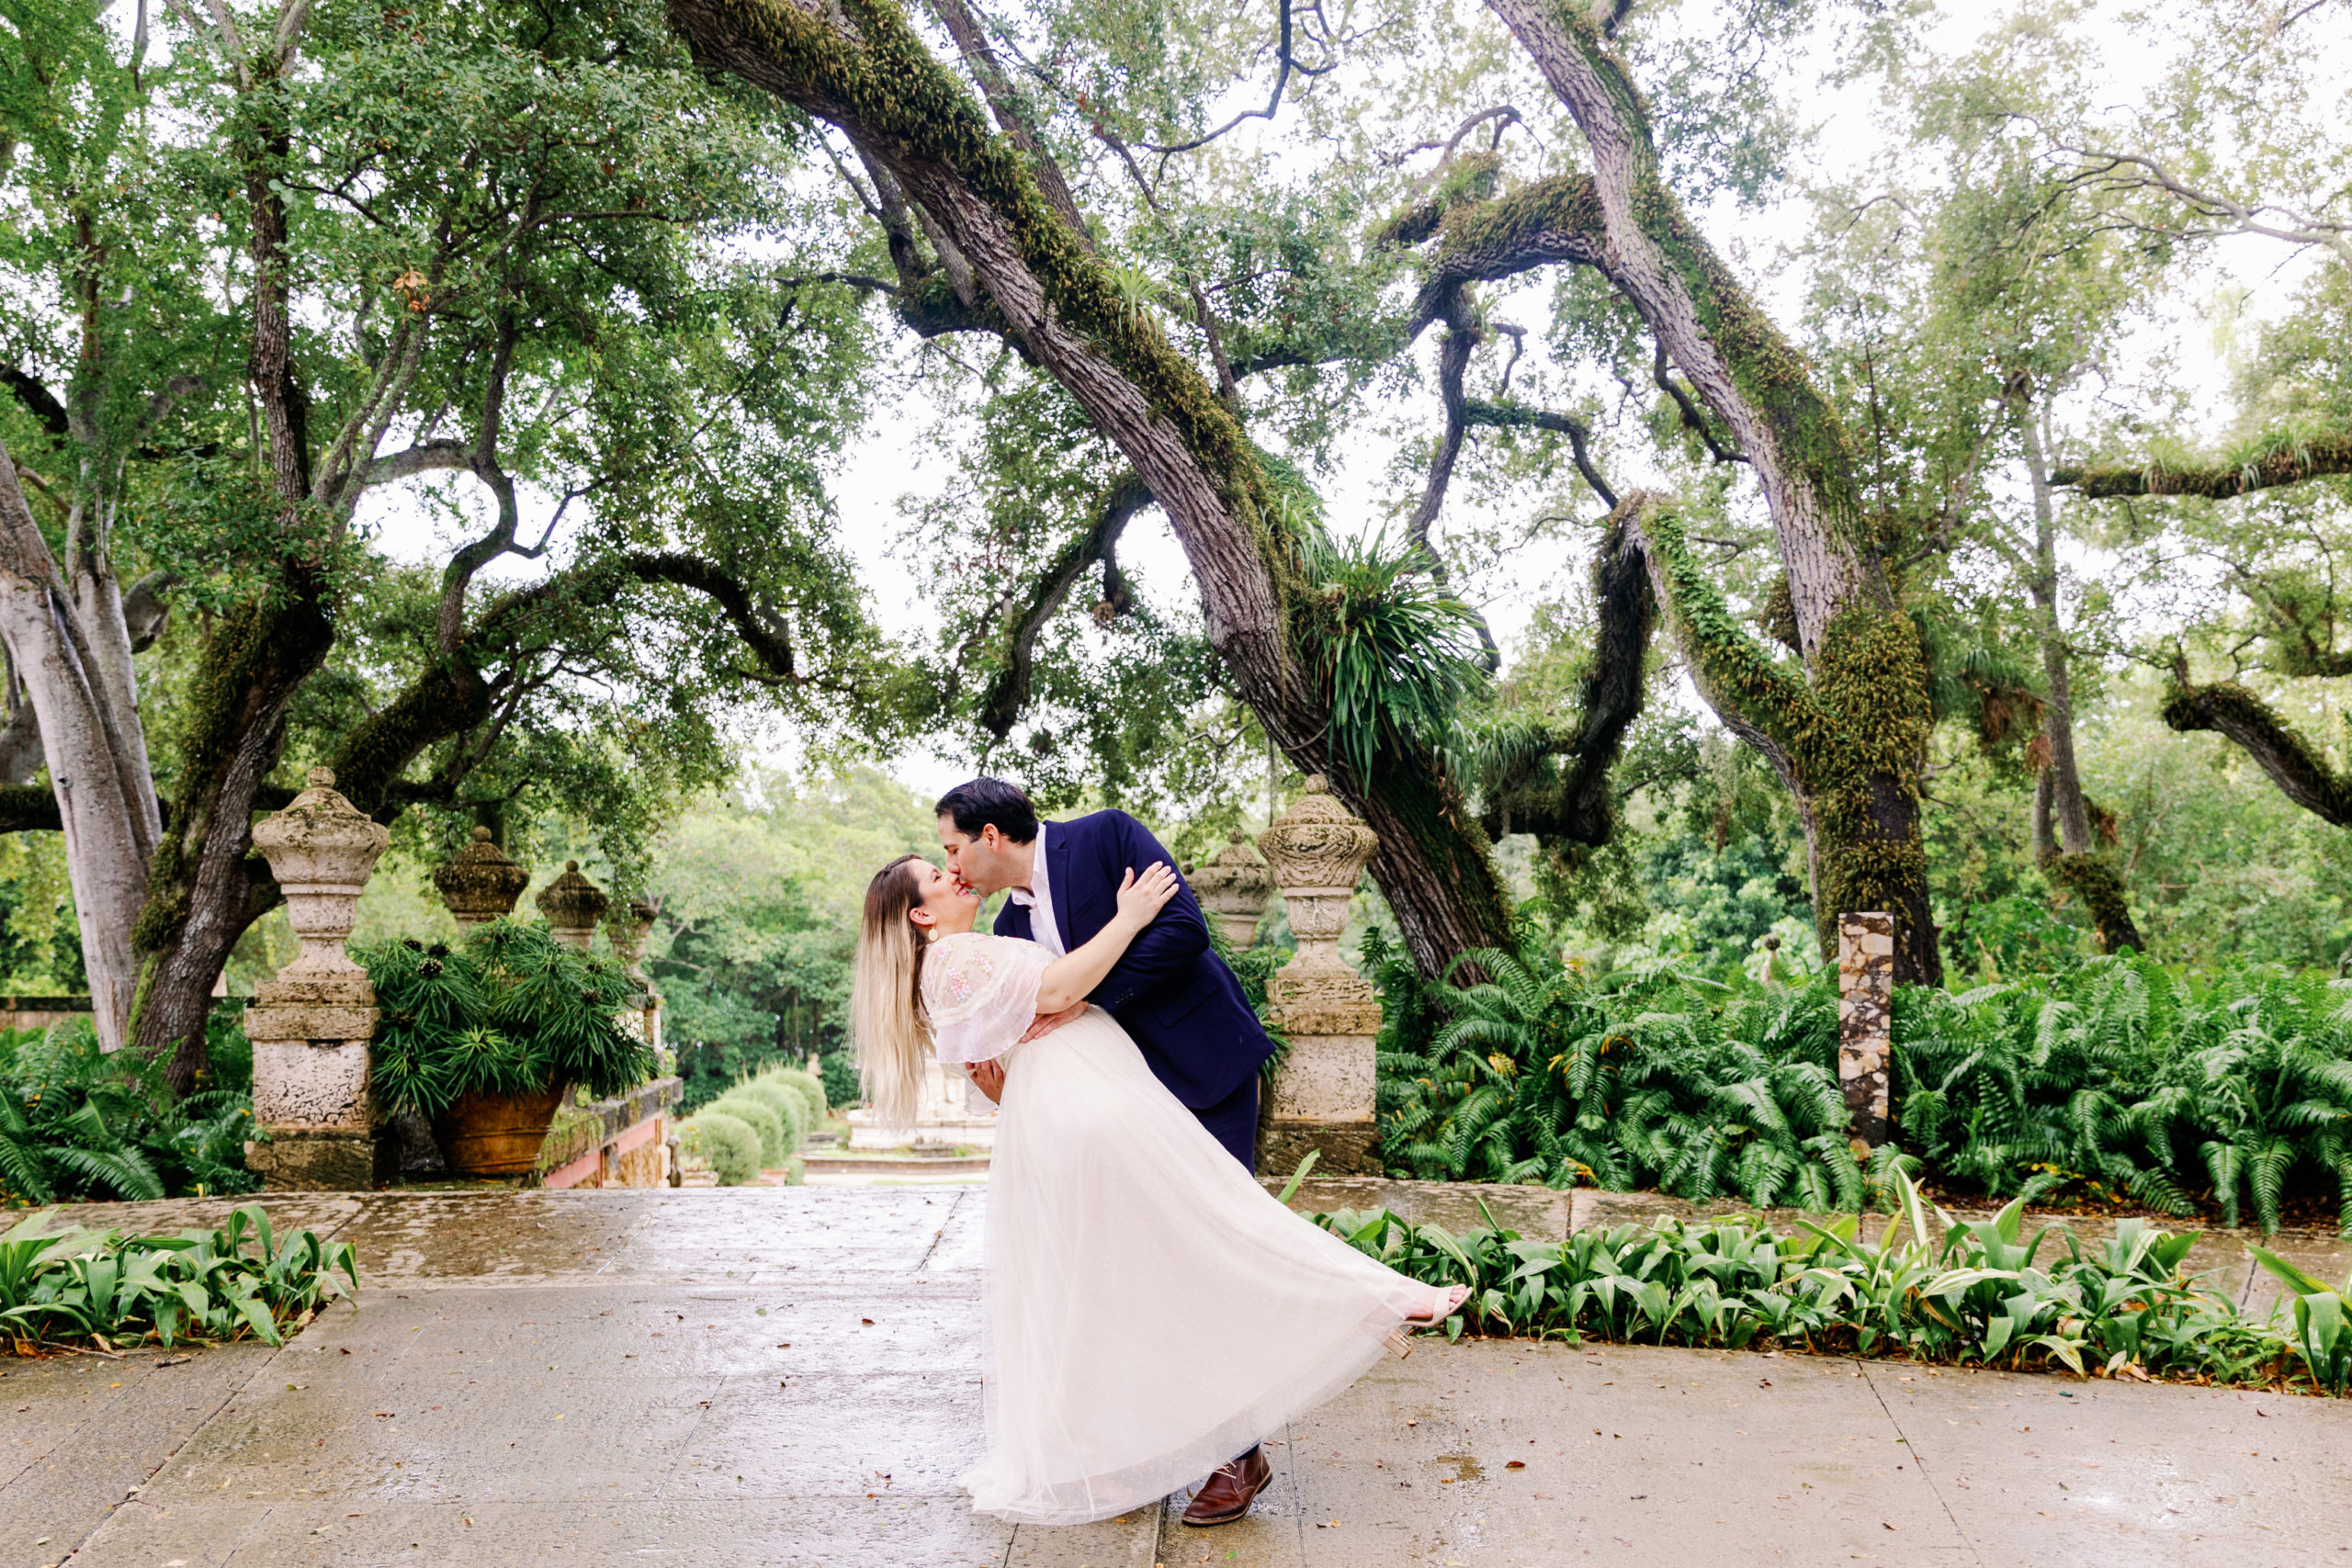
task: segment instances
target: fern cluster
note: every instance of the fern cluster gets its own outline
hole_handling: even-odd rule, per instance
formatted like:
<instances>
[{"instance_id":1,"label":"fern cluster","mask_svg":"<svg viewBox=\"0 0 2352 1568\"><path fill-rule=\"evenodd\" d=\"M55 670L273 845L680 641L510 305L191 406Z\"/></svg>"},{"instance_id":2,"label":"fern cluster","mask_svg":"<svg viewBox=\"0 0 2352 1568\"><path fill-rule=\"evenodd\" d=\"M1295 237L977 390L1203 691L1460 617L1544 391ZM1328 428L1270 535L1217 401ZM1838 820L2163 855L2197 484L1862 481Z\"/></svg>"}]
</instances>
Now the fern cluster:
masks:
<instances>
[{"instance_id":1,"label":"fern cluster","mask_svg":"<svg viewBox=\"0 0 2352 1568\"><path fill-rule=\"evenodd\" d=\"M1664 965L1598 978L1562 964L1532 932L1517 952L1476 950L1457 960L1490 976L1479 985L1423 984L1376 933L1365 944L1384 989L1381 1123L1390 1166L1419 1179L1647 1188L1698 1201L1731 1196L1757 1204L1849 1210L1862 1205L1875 1173L1863 1168L1846 1142L1844 1105L1835 1072L1835 998L1826 979L1800 988L1754 987L1745 995Z\"/></svg>"},{"instance_id":2,"label":"fern cluster","mask_svg":"<svg viewBox=\"0 0 2352 1568\"><path fill-rule=\"evenodd\" d=\"M2001 1198L2071 1185L2091 1198L2277 1229L2291 1196L2326 1194L2352 1235L2352 983L2263 965L2184 978L2138 953L2101 958L2027 980L1954 992L1919 986L1897 992L1894 1033L1899 1142L1864 1169L1850 1153L1837 1073L1834 976L1794 987L1706 980L1663 964L1596 976L1563 964L1532 931L1516 952L1476 951L1459 960L1490 977L1476 986L1427 983L1374 931L1363 948L1383 993L1379 1111L1388 1166L1400 1177L1647 1189L1698 1201L1732 1196L1757 1205L1854 1210L1883 1188L1891 1165L1906 1156L1946 1181Z\"/></svg>"},{"instance_id":3,"label":"fern cluster","mask_svg":"<svg viewBox=\"0 0 2352 1568\"><path fill-rule=\"evenodd\" d=\"M0 1202L46 1202L74 1197L137 1199L248 1192L260 1183L243 1166L243 1143L251 1134L250 1093L241 1088L210 1089L174 1100L163 1082L160 1067L127 1053L105 1055L87 1019L37 1030L0 1032Z\"/></svg>"},{"instance_id":4,"label":"fern cluster","mask_svg":"<svg viewBox=\"0 0 2352 1568\"><path fill-rule=\"evenodd\" d=\"M621 1024L618 1011L634 988L615 964L558 944L545 926L501 919L474 929L458 946L404 939L354 949L377 991L380 1015L374 1052L374 1089L390 1110L432 1116L468 1092L529 1092L564 1084L583 1085L594 1097L615 1095L651 1077L655 1062L651 1049Z\"/></svg>"},{"instance_id":5,"label":"fern cluster","mask_svg":"<svg viewBox=\"0 0 2352 1568\"><path fill-rule=\"evenodd\" d=\"M1902 1134L1928 1163L2003 1196L2038 1176L2075 1180L2166 1213L2188 1214L2210 1205L2231 1226L2247 1211L2265 1231L2277 1229L2290 1191L2332 1189L2342 1225L2352 1235L2352 985L2270 966L2243 966L2186 980L2148 958L2126 953L2026 981L1951 993L1920 987L1897 995L1895 1032Z\"/></svg>"}]
</instances>

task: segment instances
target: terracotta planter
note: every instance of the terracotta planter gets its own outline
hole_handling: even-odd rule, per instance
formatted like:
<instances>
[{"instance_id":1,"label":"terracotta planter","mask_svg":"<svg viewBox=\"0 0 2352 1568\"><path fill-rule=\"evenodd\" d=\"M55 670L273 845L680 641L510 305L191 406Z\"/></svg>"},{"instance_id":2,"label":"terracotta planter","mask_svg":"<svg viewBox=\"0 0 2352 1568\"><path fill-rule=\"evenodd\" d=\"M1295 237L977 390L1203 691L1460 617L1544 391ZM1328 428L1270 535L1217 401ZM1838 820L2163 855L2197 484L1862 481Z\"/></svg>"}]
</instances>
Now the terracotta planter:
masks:
<instances>
[{"instance_id":1,"label":"terracotta planter","mask_svg":"<svg viewBox=\"0 0 2352 1568\"><path fill-rule=\"evenodd\" d=\"M431 1123L451 1175L476 1178L510 1178L527 1174L534 1169L555 1113L570 1086L562 1084L541 1091L517 1094L470 1092L462 1096Z\"/></svg>"}]
</instances>

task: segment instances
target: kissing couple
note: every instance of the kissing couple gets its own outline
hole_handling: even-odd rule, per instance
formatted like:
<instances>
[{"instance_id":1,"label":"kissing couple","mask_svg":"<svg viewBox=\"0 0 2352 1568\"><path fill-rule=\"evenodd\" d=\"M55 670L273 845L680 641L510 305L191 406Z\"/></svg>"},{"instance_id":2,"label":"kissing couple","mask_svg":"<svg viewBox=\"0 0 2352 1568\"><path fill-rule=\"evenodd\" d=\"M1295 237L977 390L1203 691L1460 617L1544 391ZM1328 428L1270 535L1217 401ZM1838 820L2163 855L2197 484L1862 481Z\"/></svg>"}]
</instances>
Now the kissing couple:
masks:
<instances>
[{"instance_id":1,"label":"kissing couple","mask_svg":"<svg viewBox=\"0 0 2352 1568\"><path fill-rule=\"evenodd\" d=\"M1442 1322L1467 1293L1408 1280L1289 1211L1253 1178L1259 1068L1274 1049L1231 970L1213 951L1199 904L1149 830L1122 811L1045 823L1020 787L984 777L952 789L936 806L944 867L905 854L880 869L867 889L854 978L853 1028L866 1099L884 1123L910 1126L929 1058L960 1068L1002 1110L988 1183L982 1338L986 1450L960 1481L978 1511L1019 1523L1075 1524L1125 1513L1199 1480L1182 1521L1210 1527L1242 1517L1272 1476L1260 1439L1347 1388L1408 1325ZM991 935L974 930L982 899L1007 892Z\"/></svg>"}]
</instances>

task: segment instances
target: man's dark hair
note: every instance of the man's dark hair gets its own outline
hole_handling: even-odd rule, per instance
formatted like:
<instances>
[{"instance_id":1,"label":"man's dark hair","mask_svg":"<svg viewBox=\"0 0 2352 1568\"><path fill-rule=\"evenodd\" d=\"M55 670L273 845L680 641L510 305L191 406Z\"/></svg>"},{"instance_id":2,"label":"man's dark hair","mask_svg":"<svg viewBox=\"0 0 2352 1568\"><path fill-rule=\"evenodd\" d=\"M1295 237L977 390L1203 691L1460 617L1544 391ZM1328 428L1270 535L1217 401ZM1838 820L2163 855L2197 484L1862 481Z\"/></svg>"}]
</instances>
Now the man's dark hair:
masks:
<instances>
[{"instance_id":1,"label":"man's dark hair","mask_svg":"<svg viewBox=\"0 0 2352 1568\"><path fill-rule=\"evenodd\" d=\"M973 840L979 838L985 827L993 824L1007 840L1018 843L1033 842L1038 835L1039 819L1033 803L1019 786L1002 780L982 777L962 784L944 795L935 805L935 815L951 817L958 830Z\"/></svg>"}]
</instances>

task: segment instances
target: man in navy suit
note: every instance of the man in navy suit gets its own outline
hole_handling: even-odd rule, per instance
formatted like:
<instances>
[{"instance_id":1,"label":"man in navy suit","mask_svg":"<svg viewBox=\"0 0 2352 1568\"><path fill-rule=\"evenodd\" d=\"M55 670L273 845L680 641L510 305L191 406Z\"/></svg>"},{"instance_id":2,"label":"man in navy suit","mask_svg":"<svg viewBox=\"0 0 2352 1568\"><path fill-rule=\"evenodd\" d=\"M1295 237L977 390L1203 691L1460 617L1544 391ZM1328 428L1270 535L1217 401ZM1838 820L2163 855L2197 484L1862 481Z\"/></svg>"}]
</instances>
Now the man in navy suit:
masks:
<instances>
[{"instance_id":1,"label":"man in navy suit","mask_svg":"<svg viewBox=\"0 0 2352 1568\"><path fill-rule=\"evenodd\" d=\"M1193 891L1180 881L1177 895L1136 939L1088 999L1113 1014L1136 1042L1155 1075L1253 1175L1259 1068L1274 1048L1231 970L1211 949L1206 923ZM1091 940L1112 918L1122 876L1175 860L1140 822L1121 810L1106 810L1064 822L1041 822L1024 791L1004 781L980 778L951 789L937 804L938 828L949 871L978 895L1010 891L993 926L994 934L1035 941L1058 957ZM1002 1068L973 1072L984 1093L997 1099Z\"/></svg>"},{"instance_id":2,"label":"man in navy suit","mask_svg":"<svg viewBox=\"0 0 2352 1568\"><path fill-rule=\"evenodd\" d=\"M1154 1074L1253 1175L1259 1068L1274 1049L1230 969L1214 952L1197 899L1181 879L1176 896L1135 940L1088 999L1110 1012L1135 1040ZM1041 822L1024 791L1004 781L980 777L949 791L937 804L938 830L949 870L975 893L1010 892L993 927L994 934L1035 941L1058 957L1091 939L1111 919L1123 876L1175 861L1139 821L1114 808L1065 822ZM1189 1526L1216 1526L1241 1518L1272 1476L1261 1446L1219 1467L1196 1491L1182 1519ZM991 1061L969 1067L973 1079L991 1100L1001 1099L1005 1069Z\"/></svg>"}]
</instances>

